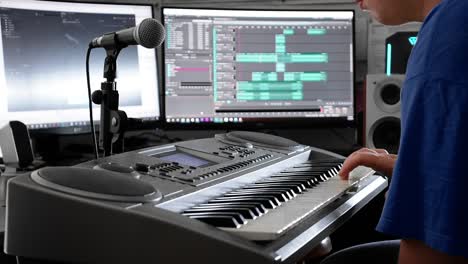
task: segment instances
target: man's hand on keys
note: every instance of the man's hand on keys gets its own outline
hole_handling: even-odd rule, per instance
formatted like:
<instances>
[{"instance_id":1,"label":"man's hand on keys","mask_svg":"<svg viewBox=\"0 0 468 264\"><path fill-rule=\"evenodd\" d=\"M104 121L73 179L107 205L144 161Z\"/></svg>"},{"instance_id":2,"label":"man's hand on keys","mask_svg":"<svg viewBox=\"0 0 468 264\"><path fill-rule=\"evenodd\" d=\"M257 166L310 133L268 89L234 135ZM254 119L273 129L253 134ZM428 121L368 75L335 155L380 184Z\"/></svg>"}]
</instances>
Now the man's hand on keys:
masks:
<instances>
[{"instance_id":1,"label":"man's hand on keys","mask_svg":"<svg viewBox=\"0 0 468 264\"><path fill-rule=\"evenodd\" d=\"M359 166L363 166L371 168L376 171L379 171L387 176L391 176L397 159L397 155L389 154L386 150L382 149L373 149L363 148L351 154L345 161L342 168L339 173L340 177L345 180L349 179L350 174L353 170Z\"/></svg>"}]
</instances>

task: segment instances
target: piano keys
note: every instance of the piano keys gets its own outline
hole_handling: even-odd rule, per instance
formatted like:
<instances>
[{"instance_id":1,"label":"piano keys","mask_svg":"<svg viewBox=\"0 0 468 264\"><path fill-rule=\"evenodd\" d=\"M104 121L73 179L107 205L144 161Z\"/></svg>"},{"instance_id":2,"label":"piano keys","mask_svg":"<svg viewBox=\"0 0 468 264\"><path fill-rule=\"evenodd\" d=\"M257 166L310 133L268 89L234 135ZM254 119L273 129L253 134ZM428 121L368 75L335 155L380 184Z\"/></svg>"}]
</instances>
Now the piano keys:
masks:
<instances>
[{"instance_id":1,"label":"piano keys","mask_svg":"<svg viewBox=\"0 0 468 264\"><path fill-rule=\"evenodd\" d=\"M322 208L332 201L336 199L364 178L375 173L370 169L361 167L352 173L353 179L349 181L340 180L338 173L342 166L343 160L337 159L335 160L311 161L299 164L292 167L236 189L184 210L181 214L190 218L198 220L253 241L263 241L274 240L304 218Z\"/></svg>"}]
</instances>

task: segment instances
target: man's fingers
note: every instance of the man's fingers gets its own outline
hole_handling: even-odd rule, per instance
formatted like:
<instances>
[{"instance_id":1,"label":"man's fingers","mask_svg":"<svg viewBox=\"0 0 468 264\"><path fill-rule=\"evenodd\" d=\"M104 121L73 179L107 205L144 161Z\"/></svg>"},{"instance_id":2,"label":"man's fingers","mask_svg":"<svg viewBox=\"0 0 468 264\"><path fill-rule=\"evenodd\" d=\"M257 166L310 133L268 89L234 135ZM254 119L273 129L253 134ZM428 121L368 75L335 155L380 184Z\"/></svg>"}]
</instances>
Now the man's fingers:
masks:
<instances>
[{"instance_id":1,"label":"man's fingers","mask_svg":"<svg viewBox=\"0 0 468 264\"><path fill-rule=\"evenodd\" d=\"M373 149L366 148L362 148L357 151L352 154L357 153L364 153L368 152L373 153L377 152Z\"/></svg>"},{"instance_id":2,"label":"man's fingers","mask_svg":"<svg viewBox=\"0 0 468 264\"><path fill-rule=\"evenodd\" d=\"M375 167L378 161L379 157L378 153L372 152L360 151L362 152L356 152L350 155L350 156L344 163L342 168L339 173L340 177L343 179L348 179L349 175L350 172L354 169L359 166L364 166L368 167L373 168Z\"/></svg>"},{"instance_id":3,"label":"man's fingers","mask_svg":"<svg viewBox=\"0 0 468 264\"><path fill-rule=\"evenodd\" d=\"M376 152L380 154L389 154L389 152L387 150L383 149L375 149Z\"/></svg>"},{"instance_id":4,"label":"man's fingers","mask_svg":"<svg viewBox=\"0 0 468 264\"><path fill-rule=\"evenodd\" d=\"M397 155L389 154L386 150L382 149L373 150L371 149L362 149L351 154L345 161L342 168L339 173L340 177L346 181L349 177L349 173L357 167L360 166L365 166L390 176L392 175L394 166L397 159Z\"/></svg>"},{"instance_id":5,"label":"man's fingers","mask_svg":"<svg viewBox=\"0 0 468 264\"><path fill-rule=\"evenodd\" d=\"M357 152L358 153L366 152L373 153L385 154L389 154L387 150L383 149L372 149L366 148L362 148L357 151L353 153L353 154Z\"/></svg>"}]
</instances>

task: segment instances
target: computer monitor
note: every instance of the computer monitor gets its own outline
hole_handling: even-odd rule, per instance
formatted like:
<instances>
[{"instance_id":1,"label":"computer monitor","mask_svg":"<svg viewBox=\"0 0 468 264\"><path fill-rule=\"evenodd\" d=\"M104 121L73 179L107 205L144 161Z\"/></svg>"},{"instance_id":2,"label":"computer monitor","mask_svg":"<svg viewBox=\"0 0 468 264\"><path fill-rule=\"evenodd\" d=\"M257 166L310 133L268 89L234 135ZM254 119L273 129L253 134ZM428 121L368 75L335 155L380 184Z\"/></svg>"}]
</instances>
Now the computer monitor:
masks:
<instances>
[{"instance_id":1,"label":"computer monitor","mask_svg":"<svg viewBox=\"0 0 468 264\"><path fill-rule=\"evenodd\" d=\"M98 4L57 1L15 0L0 0L0 13L1 34L0 43L0 121L19 120L26 124L29 129L44 129L48 131L79 132L84 130L89 132L89 121L88 98L85 65L86 51L91 40L103 34L134 26L145 18L153 17L152 5L118 4ZM130 46L121 51L117 63L118 76L117 89L120 94L120 109L125 111L129 117L147 120L156 120L160 118L160 112L156 57L155 50L137 46ZM92 90L99 90L102 81L105 53L104 49L95 49L91 54L90 72ZM99 120L100 115L99 106L94 107L94 119Z\"/></svg>"},{"instance_id":2,"label":"computer monitor","mask_svg":"<svg viewBox=\"0 0 468 264\"><path fill-rule=\"evenodd\" d=\"M347 10L333 11L226 10L171 8L163 8L162 12L167 34L164 49L164 67L165 113L167 123L184 124L232 123L230 124L275 123L314 124L314 121L330 121L348 125L354 122L354 11Z\"/></svg>"}]
</instances>

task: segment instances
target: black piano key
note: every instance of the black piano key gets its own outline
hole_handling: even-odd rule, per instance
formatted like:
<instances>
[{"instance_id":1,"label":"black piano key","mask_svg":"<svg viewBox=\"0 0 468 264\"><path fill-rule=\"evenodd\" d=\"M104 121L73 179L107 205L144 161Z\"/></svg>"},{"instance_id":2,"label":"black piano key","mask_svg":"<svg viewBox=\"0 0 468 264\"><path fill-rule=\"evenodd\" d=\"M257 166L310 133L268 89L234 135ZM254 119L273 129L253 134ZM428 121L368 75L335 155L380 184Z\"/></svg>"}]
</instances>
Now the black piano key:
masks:
<instances>
[{"instance_id":1,"label":"black piano key","mask_svg":"<svg viewBox=\"0 0 468 264\"><path fill-rule=\"evenodd\" d=\"M303 192L306 188L303 182L298 181L286 180L278 180L272 181L274 180L270 181L263 181L260 183L268 184L273 188L279 188L286 189L288 193L292 194L294 196ZM254 187L263 186L259 184L259 185L252 186Z\"/></svg>"},{"instance_id":2,"label":"black piano key","mask_svg":"<svg viewBox=\"0 0 468 264\"><path fill-rule=\"evenodd\" d=\"M292 187L296 186L295 185L283 183L268 183L256 182L258 183L250 184L248 185L243 187L242 189L274 189L283 190L289 192L290 192L291 195L295 196L293 192L291 191L293 191Z\"/></svg>"},{"instance_id":3,"label":"black piano key","mask_svg":"<svg viewBox=\"0 0 468 264\"><path fill-rule=\"evenodd\" d=\"M270 178L266 181L269 182L269 181L276 182L284 182L299 183L303 185L305 189L314 187L316 185L312 179L308 178L290 177L276 177L274 178Z\"/></svg>"},{"instance_id":4,"label":"black piano key","mask_svg":"<svg viewBox=\"0 0 468 264\"><path fill-rule=\"evenodd\" d=\"M332 167L338 165L336 164L332 164L323 166L319 165L314 165L310 164L312 165L300 165L296 166L286 169L287 170L308 170L317 168Z\"/></svg>"},{"instance_id":5,"label":"black piano key","mask_svg":"<svg viewBox=\"0 0 468 264\"><path fill-rule=\"evenodd\" d=\"M287 173L281 173L281 175L293 175L310 176L316 176L321 175L323 174L328 176L329 175L335 175L330 171L325 171L321 172L303 172Z\"/></svg>"},{"instance_id":6,"label":"black piano key","mask_svg":"<svg viewBox=\"0 0 468 264\"><path fill-rule=\"evenodd\" d=\"M192 218L192 216L215 216L224 216L231 217L236 220L239 224L243 225L247 223L246 219L240 214L239 213L229 212L193 212L187 213L183 212L182 215L187 216Z\"/></svg>"},{"instance_id":7,"label":"black piano key","mask_svg":"<svg viewBox=\"0 0 468 264\"><path fill-rule=\"evenodd\" d=\"M293 196L295 196L301 192L301 188L296 185L279 183L266 183L258 182L251 186L248 187L268 187L285 189Z\"/></svg>"},{"instance_id":8,"label":"black piano key","mask_svg":"<svg viewBox=\"0 0 468 264\"><path fill-rule=\"evenodd\" d=\"M264 214L268 212L268 211L264 205L262 203L258 202L213 202L209 203L205 203L197 205L200 207L211 206L253 206L256 210L262 214Z\"/></svg>"},{"instance_id":9,"label":"black piano key","mask_svg":"<svg viewBox=\"0 0 468 264\"><path fill-rule=\"evenodd\" d=\"M328 178L324 175L322 174L318 177L319 181L324 182L328 180Z\"/></svg>"},{"instance_id":10,"label":"black piano key","mask_svg":"<svg viewBox=\"0 0 468 264\"><path fill-rule=\"evenodd\" d=\"M209 209L214 208L229 209L233 208L234 209L245 209L250 210L252 214L256 217L263 215L263 213L259 210L258 205L250 204L251 205L245 204L241 205L241 204L234 205L234 204L229 205L223 204L203 204L205 205L200 205L192 207L191 209Z\"/></svg>"},{"instance_id":11,"label":"black piano key","mask_svg":"<svg viewBox=\"0 0 468 264\"><path fill-rule=\"evenodd\" d=\"M340 168L339 168L336 167L332 169L332 171L334 175L335 176L339 174Z\"/></svg>"},{"instance_id":12,"label":"black piano key","mask_svg":"<svg viewBox=\"0 0 468 264\"><path fill-rule=\"evenodd\" d=\"M312 160L310 160L303 163L304 164L319 164L336 163L342 163L346 160L344 159L337 158L334 158L330 159L324 159L316 160L318 159Z\"/></svg>"},{"instance_id":13,"label":"black piano key","mask_svg":"<svg viewBox=\"0 0 468 264\"><path fill-rule=\"evenodd\" d=\"M327 178L324 173L314 173L308 174L300 173L299 175L303 176L307 176L311 178L315 178L319 180L321 182L325 181ZM289 175L287 174L281 174L284 175Z\"/></svg>"},{"instance_id":14,"label":"black piano key","mask_svg":"<svg viewBox=\"0 0 468 264\"><path fill-rule=\"evenodd\" d=\"M231 202L244 202L248 203L253 202L258 202L262 204L265 208L269 209L273 209L277 207L277 206L272 200L268 198L251 196L252 197L244 198L246 197L240 198L241 197L235 198L234 197L228 198L217 198L210 201L207 203Z\"/></svg>"},{"instance_id":15,"label":"black piano key","mask_svg":"<svg viewBox=\"0 0 468 264\"><path fill-rule=\"evenodd\" d=\"M281 177L275 177L271 178L271 181L285 181L300 182L306 188L312 188L316 186L318 182L319 181L314 179L316 178L306 177L297 177L283 176Z\"/></svg>"},{"instance_id":16,"label":"black piano key","mask_svg":"<svg viewBox=\"0 0 468 264\"><path fill-rule=\"evenodd\" d=\"M226 212L231 213L238 213L242 215L245 219L256 219L257 217L250 209L244 208L236 208L232 207L234 208L206 208L202 209L198 208L192 208L185 211L183 212L186 213L205 213L207 212L222 213Z\"/></svg>"},{"instance_id":17,"label":"black piano key","mask_svg":"<svg viewBox=\"0 0 468 264\"><path fill-rule=\"evenodd\" d=\"M276 206L282 205L281 204L281 203L274 195L268 194L259 193L257 194L240 194L233 196L225 196L218 198L220 199L224 198L226 199L245 198L263 198L268 199ZM216 198L215 200L217 200Z\"/></svg>"},{"instance_id":18,"label":"black piano key","mask_svg":"<svg viewBox=\"0 0 468 264\"><path fill-rule=\"evenodd\" d=\"M238 228L241 226L234 218L227 216L214 216L198 215L196 216L189 216L190 218L198 220L217 227L221 227Z\"/></svg>"},{"instance_id":19,"label":"black piano key","mask_svg":"<svg viewBox=\"0 0 468 264\"><path fill-rule=\"evenodd\" d=\"M314 176L298 175L294 176L293 174L292 176L286 175L274 175L270 177L273 179L283 179L288 178L294 179L305 180L308 182L309 182L315 186L318 184L319 184L319 180L316 178L319 176L312 175Z\"/></svg>"},{"instance_id":20,"label":"black piano key","mask_svg":"<svg viewBox=\"0 0 468 264\"><path fill-rule=\"evenodd\" d=\"M342 163L346 160L344 159L335 159L319 160L313 159L315 160L310 160L297 165L317 164L331 164Z\"/></svg>"},{"instance_id":21,"label":"black piano key","mask_svg":"<svg viewBox=\"0 0 468 264\"><path fill-rule=\"evenodd\" d=\"M313 180L315 177L315 175L296 175L292 174L292 175L279 174L275 174L271 176L270 175L269 179L281 178L298 179L304 179Z\"/></svg>"},{"instance_id":22,"label":"black piano key","mask_svg":"<svg viewBox=\"0 0 468 264\"><path fill-rule=\"evenodd\" d=\"M277 175L286 175L290 176L290 175L307 176L311 176L320 175L324 173L325 172L281 172L278 174L274 174Z\"/></svg>"},{"instance_id":23,"label":"black piano key","mask_svg":"<svg viewBox=\"0 0 468 264\"><path fill-rule=\"evenodd\" d=\"M286 196L283 192L279 191L267 190L244 190L242 191L235 192L229 193L224 195L224 197L236 197L242 195L256 195L260 194L265 195L270 195L274 196L281 202L285 202L291 199L292 199L292 197Z\"/></svg>"},{"instance_id":24,"label":"black piano key","mask_svg":"<svg viewBox=\"0 0 468 264\"><path fill-rule=\"evenodd\" d=\"M305 190L305 187L300 183L296 183L278 182L269 182L262 181L255 183L255 186L262 186L267 185L273 187L277 187L286 188L292 190L294 193L299 194L304 190Z\"/></svg>"},{"instance_id":25,"label":"black piano key","mask_svg":"<svg viewBox=\"0 0 468 264\"><path fill-rule=\"evenodd\" d=\"M321 167L303 168L293 168L285 170L283 171L286 172L323 172L329 170L335 166L328 166L326 167Z\"/></svg>"},{"instance_id":26,"label":"black piano key","mask_svg":"<svg viewBox=\"0 0 468 264\"><path fill-rule=\"evenodd\" d=\"M338 172L339 171L334 170L336 169L332 169L328 171L327 170L327 174L331 177L329 178L336 176Z\"/></svg>"},{"instance_id":27,"label":"black piano key","mask_svg":"<svg viewBox=\"0 0 468 264\"><path fill-rule=\"evenodd\" d=\"M240 190L265 190L280 191L280 192L285 194L291 199L296 196L296 193L290 188L282 186L271 186L273 185L268 186L256 185L252 185L243 188Z\"/></svg>"},{"instance_id":28,"label":"black piano key","mask_svg":"<svg viewBox=\"0 0 468 264\"><path fill-rule=\"evenodd\" d=\"M288 176L285 176L281 177L272 177L264 179L258 182L270 183L281 182L289 182L293 183L302 184L309 179L306 178L308 177L300 177Z\"/></svg>"}]
</instances>

